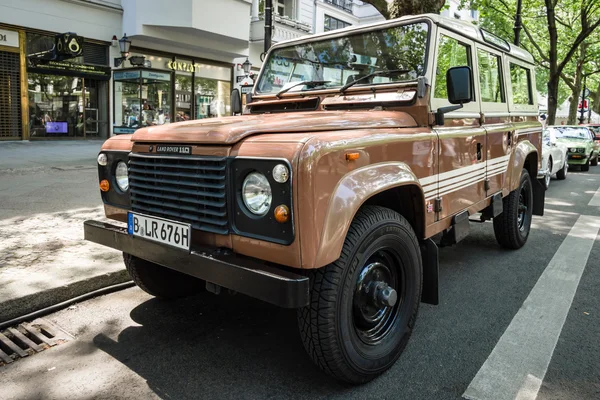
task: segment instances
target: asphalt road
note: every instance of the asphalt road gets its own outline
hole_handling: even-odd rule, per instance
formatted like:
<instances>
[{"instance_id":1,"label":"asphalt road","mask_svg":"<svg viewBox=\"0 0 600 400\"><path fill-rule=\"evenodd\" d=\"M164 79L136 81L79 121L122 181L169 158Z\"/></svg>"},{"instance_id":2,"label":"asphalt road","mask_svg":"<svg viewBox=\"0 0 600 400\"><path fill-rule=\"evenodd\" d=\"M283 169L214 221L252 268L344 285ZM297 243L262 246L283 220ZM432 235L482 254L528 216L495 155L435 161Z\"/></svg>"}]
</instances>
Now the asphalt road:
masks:
<instances>
[{"instance_id":1,"label":"asphalt road","mask_svg":"<svg viewBox=\"0 0 600 400\"><path fill-rule=\"evenodd\" d=\"M562 242L561 251L574 252L573 265L563 261L559 266L568 270L561 275L576 289L571 305L564 303L566 318L553 333L538 319L525 320L524 329L530 329L529 341L547 343L554 332L556 337L548 355L534 347L520 349L521 360L509 357L503 359L504 367L524 368L531 360L543 360L546 356L550 361L537 393L537 399L600 399L600 269L600 241L594 228L592 237L571 230L581 216L600 217L600 208L588 204L600 186L600 167L592 167L589 173L571 172L566 181L553 180L546 196L546 216L534 218L533 229L525 247L517 251L505 251L496 244L491 223L473 224L471 235L458 245L440 250L441 305L422 305L413 335L403 355L391 370L367 385L355 387L333 381L314 367L305 353L297 331L294 311L280 309L240 295L234 296L205 294L170 302L157 301L136 288L94 299L46 317L77 338L41 353L0 368L0 397L11 399L163 398L168 399L226 398L455 399L461 398L492 353L502 353L500 343L506 341L517 315L545 305L532 302L541 276L553 275L550 266ZM579 258L583 260L580 284L568 271ZM568 290L559 285L540 289L560 297ZM591 247L588 256L576 250L587 240ZM493 398L502 398L507 393L498 393Z\"/></svg>"}]
</instances>

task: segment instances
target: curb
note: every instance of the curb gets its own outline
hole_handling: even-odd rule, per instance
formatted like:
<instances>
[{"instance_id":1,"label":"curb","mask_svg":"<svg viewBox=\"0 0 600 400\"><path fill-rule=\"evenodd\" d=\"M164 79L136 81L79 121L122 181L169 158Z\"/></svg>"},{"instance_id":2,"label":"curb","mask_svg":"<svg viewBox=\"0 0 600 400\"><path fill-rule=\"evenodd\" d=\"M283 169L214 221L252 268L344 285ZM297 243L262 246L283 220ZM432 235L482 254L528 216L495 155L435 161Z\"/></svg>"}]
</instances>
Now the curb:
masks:
<instances>
[{"instance_id":1,"label":"curb","mask_svg":"<svg viewBox=\"0 0 600 400\"><path fill-rule=\"evenodd\" d=\"M13 299L0 303L0 322L6 321L71 299L78 296L100 289L117 284L127 282L131 280L126 270L123 269L118 271L105 274L74 282L70 284L46 290L18 298Z\"/></svg>"}]
</instances>

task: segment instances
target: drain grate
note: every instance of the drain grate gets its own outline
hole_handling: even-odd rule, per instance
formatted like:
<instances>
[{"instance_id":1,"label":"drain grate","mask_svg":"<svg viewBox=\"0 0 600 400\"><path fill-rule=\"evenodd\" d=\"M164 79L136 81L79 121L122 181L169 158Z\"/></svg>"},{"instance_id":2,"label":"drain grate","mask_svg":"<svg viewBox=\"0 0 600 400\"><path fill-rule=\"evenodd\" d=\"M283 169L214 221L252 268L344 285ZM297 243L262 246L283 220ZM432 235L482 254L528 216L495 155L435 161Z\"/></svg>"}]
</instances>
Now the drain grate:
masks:
<instances>
[{"instance_id":1,"label":"drain grate","mask_svg":"<svg viewBox=\"0 0 600 400\"><path fill-rule=\"evenodd\" d=\"M28 323L23 323L0 332L0 366L12 363L17 359L29 356L70 340L72 340L72 337L54 324L44 319L40 318Z\"/></svg>"}]
</instances>

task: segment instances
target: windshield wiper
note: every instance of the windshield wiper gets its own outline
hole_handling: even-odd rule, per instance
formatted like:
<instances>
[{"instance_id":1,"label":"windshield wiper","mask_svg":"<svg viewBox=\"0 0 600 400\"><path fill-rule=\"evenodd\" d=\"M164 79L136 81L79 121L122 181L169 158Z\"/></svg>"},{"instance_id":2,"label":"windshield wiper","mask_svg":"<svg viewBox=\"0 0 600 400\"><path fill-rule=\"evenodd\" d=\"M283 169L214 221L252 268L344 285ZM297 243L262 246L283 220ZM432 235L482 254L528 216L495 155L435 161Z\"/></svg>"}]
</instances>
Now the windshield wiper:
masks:
<instances>
[{"instance_id":1,"label":"windshield wiper","mask_svg":"<svg viewBox=\"0 0 600 400\"><path fill-rule=\"evenodd\" d=\"M281 98L281 95L287 92L293 88L298 86L305 85L313 88L316 86L323 85L332 81L316 80L314 81L300 81L295 83L295 84L283 89L279 91L276 95L277 98Z\"/></svg>"},{"instance_id":2,"label":"windshield wiper","mask_svg":"<svg viewBox=\"0 0 600 400\"><path fill-rule=\"evenodd\" d=\"M344 93L347 89L356 84L373 77L382 76L389 76L401 74L410 72L410 70L402 69L396 69L392 70L383 70L374 72L358 78L355 80L346 84L339 89L339 93Z\"/></svg>"}]
</instances>

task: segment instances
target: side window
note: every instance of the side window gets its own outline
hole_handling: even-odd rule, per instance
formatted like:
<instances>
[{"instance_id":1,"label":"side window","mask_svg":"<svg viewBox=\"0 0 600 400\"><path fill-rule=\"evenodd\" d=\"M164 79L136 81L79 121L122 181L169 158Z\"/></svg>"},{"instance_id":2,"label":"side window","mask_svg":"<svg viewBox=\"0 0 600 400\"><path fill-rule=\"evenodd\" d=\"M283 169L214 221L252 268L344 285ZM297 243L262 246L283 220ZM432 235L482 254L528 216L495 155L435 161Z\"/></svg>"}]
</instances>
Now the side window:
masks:
<instances>
[{"instance_id":1,"label":"side window","mask_svg":"<svg viewBox=\"0 0 600 400\"><path fill-rule=\"evenodd\" d=\"M500 68L500 57L496 55L480 49L478 49L477 54L480 78L481 102L488 102L505 103L505 95L501 78L502 76Z\"/></svg>"},{"instance_id":2,"label":"side window","mask_svg":"<svg viewBox=\"0 0 600 400\"><path fill-rule=\"evenodd\" d=\"M446 73L449 68L457 66L467 66L472 67L469 55L469 46L461 43L455 39L440 34L440 40L437 58L436 79L434 95L435 98L440 98L447 99Z\"/></svg>"},{"instance_id":3,"label":"side window","mask_svg":"<svg viewBox=\"0 0 600 400\"><path fill-rule=\"evenodd\" d=\"M514 104L533 104L533 101L531 89L531 79L530 70L515 64L510 63L510 73Z\"/></svg>"}]
</instances>

